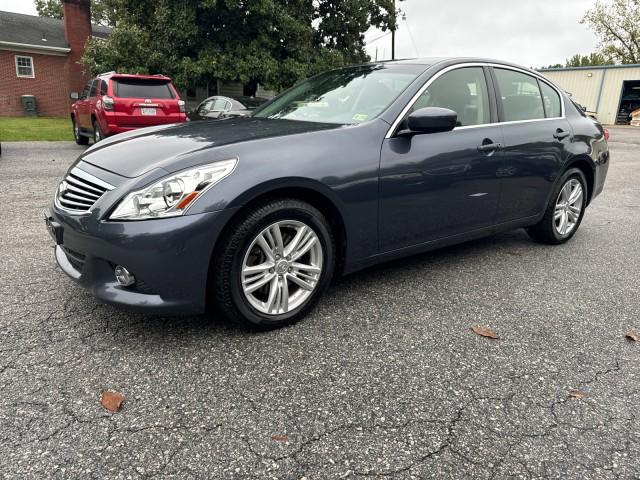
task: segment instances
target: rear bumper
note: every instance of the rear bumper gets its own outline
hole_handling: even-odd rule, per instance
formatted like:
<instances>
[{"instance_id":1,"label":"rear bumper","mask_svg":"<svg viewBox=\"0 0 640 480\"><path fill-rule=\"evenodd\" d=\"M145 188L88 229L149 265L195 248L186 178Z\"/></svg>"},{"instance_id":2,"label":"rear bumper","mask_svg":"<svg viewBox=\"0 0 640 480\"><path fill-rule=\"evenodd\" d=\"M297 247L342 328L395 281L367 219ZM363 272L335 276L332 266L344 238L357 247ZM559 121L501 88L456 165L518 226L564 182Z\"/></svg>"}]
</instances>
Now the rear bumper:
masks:
<instances>
[{"instance_id":1,"label":"rear bumper","mask_svg":"<svg viewBox=\"0 0 640 480\"><path fill-rule=\"evenodd\" d=\"M171 120L167 120L166 122L156 123L148 125L127 126L123 126L115 124L108 124L104 131L105 136L109 136L121 133L123 133L143 128L164 125L169 125L177 123L182 123L186 121L186 119L179 120L175 119Z\"/></svg>"},{"instance_id":2,"label":"rear bumper","mask_svg":"<svg viewBox=\"0 0 640 480\"><path fill-rule=\"evenodd\" d=\"M214 246L224 225L234 212L230 210L155 220L131 222L102 222L86 216L80 217L66 214L53 208L45 215L62 228L61 240L55 249L55 258L61 269L72 279L91 292L100 301L144 312L166 315L182 315L203 313L206 307L207 287L210 260ZM114 276L115 265L122 265L135 275L136 283L130 287L120 287Z\"/></svg>"},{"instance_id":3,"label":"rear bumper","mask_svg":"<svg viewBox=\"0 0 640 480\"><path fill-rule=\"evenodd\" d=\"M600 152L595 162L594 183L594 191L591 200L595 199L603 190L608 171L610 158L610 152L608 148Z\"/></svg>"},{"instance_id":4,"label":"rear bumper","mask_svg":"<svg viewBox=\"0 0 640 480\"><path fill-rule=\"evenodd\" d=\"M109 136L143 128L164 125L168 125L178 123L182 123L186 121L186 114L175 114L159 117L147 117L148 123L137 123L141 119L137 117L124 119L120 116L118 119L115 114L105 114L105 117L101 123L101 127L105 136Z\"/></svg>"}]
</instances>

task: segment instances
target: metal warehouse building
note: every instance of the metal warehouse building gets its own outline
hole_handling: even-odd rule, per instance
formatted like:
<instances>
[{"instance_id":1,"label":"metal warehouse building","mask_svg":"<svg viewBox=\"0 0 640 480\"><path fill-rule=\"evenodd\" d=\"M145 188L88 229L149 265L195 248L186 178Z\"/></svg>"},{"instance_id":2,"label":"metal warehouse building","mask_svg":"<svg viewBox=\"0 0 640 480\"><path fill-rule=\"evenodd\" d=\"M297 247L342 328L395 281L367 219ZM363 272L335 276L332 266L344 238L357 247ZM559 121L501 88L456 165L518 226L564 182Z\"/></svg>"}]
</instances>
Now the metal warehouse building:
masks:
<instances>
[{"instance_id":1,"label":"metal warehouse building","mask_svg":"<svg viewBox=\"0 0 640 480\"><path fill-rule=\"evenodd\" d=\"M640 108L640 64L632 65L619 65L588 67L581 67L539 70L541 73L566 91L570 93L575 101L585 107L589 111L596 112L598 119L604 124L630 124L630 118L629 113Z\"/></svg>"}]
</instances>

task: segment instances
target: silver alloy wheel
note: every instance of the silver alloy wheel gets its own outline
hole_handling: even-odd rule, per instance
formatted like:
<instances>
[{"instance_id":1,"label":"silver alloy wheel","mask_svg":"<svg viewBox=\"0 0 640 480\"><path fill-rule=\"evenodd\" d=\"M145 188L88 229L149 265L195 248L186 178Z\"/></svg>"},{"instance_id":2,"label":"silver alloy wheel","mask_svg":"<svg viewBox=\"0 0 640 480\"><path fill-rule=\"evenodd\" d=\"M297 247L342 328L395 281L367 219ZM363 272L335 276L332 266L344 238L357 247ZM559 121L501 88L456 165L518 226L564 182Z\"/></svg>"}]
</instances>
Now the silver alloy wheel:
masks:
<instances>
[{"instance_id":1,"label":"silver alloy wheel","mask_svg":"<svg viewBox=\"0 0 640 480\"><path fill-rule=\"evenodd\" d=\"M102 140L102 137L99 129L96 124L94 124L96 128L94 128L94 142L97 143Z\"/></svg>"},{"instance_id":2,"label":"silver alloy wheel","mask_svg":"<svg viewBox=\"0 0 640 480\"><path fill-rule=\"evenodd\" d=\"M74 135L76 140L79 139L79 128L76 121L74 119L73 124Z\"/></svg>"},{"instance_id":3,"label":"silver alloy wheel","mask_svg":"<svg viewBox=\"0 0 640 480\"><path fill-rule=\"evenodd\" d=\"M317 287L323 268L323 252L318 236L311 227L302 222L294 220L283 220L275 223L266 228L254 238L247 251L242 264L241 281L245 297L256 310L266 315L281 315L296 309L308 300Z\"/></svg>"},{"instance_id":4,"label":"silver alloy wheel","mask_svg":"<svg viewBox=\"0 0 640 480\"><path fill-rule=\"evenodd\" d=\"M557 233L563 236L571 233L576 228L583 206L583 197L584 193L581 183L574 178L566 182L559 193L555 208L554 217L554 222Z\"/></svg>"}]
</instances>

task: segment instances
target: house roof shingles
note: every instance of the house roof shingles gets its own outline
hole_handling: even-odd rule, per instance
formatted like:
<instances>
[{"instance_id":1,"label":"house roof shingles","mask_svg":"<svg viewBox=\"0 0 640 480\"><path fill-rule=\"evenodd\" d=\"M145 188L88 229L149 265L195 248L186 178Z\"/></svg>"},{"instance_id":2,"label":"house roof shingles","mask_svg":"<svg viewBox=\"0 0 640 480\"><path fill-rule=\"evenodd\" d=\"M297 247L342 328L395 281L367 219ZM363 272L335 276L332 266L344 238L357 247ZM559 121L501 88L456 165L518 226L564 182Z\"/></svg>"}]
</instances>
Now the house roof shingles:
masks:
<instances>
[{"instance_id":1,"label":"house roof shingles","mask_svg":"<svg viewBox=\"0 0 640 480\"><path fill-rule=\"evenodd\" d=\"M51 47L56 48L69 48L69 44L65 41L63 20L15 13L12 12L0 11L0 42L6 42L23 44L43 48ZM112 28L99 25L92 25L92 34L94 37L107 38Z\"/></svg>"}]
</instances>

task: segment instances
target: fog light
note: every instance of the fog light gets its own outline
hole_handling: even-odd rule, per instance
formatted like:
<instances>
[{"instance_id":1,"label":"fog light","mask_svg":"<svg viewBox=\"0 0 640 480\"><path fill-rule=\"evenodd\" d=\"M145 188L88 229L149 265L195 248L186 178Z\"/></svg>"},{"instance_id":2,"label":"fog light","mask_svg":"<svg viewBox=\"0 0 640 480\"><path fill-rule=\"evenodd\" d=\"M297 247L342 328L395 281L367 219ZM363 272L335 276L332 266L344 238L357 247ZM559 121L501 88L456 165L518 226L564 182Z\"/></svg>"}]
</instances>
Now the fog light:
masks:
<instances>
[{"instance_id":1,"label":"fog light","mask_svg":"<svg viewBox=\"0 0 640 480\"><path fill-rule=\"evenodd\" d=\"M116 278L120 285L127 287L133 285L135 282L135 276L131 273L124 267L120 265L115 267L115 274Z\"/></svg>"}]
</instances>

